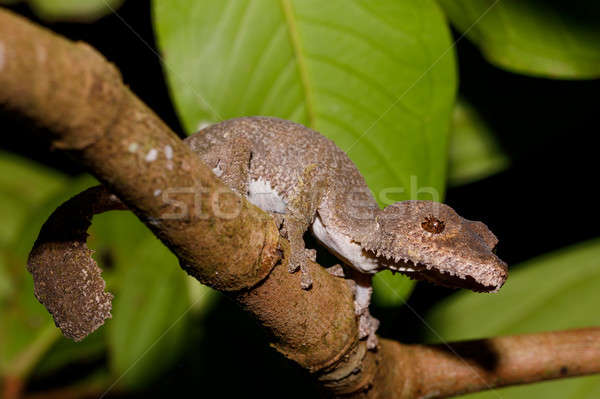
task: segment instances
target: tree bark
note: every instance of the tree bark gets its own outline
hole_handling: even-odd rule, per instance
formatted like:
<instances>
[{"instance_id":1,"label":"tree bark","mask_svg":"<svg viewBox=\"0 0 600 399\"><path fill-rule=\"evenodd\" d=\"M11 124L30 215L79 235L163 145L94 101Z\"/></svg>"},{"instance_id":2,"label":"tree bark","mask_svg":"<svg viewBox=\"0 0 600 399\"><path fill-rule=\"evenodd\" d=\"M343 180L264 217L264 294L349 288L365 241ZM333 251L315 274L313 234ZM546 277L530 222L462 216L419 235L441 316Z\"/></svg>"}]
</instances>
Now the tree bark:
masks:
<instances>
[{"instance_id":1,"label":"tree bark","mask_svg":"<svg viewBox=\"0 0 600 399\"><path fill-rule=\"evenodd\" d=\"M0 9L0 108L24 118L43 128L51 147L66 151L89 169L111 192L115 194L176 254L182 267L201 282L224 292L260 321L273 337L273 344L280 352L312 373L317 381L333 395L349 397L394 398L446 397L457 394L507 385L600 372L600 328L499 338L453 344L450 349L444 346L404 345L383 338L377 352L367 351L364 341L359 341L351 291L343 279L332 276L317 264L310 264L314 287L307 291L300 289L300 275L287 273L288 242L280 238L277 228L269 215L233 194L159 118L123 85L119 72L98 53L87 45L68 41L9 12Z\"/></svg>"}]
</instances>

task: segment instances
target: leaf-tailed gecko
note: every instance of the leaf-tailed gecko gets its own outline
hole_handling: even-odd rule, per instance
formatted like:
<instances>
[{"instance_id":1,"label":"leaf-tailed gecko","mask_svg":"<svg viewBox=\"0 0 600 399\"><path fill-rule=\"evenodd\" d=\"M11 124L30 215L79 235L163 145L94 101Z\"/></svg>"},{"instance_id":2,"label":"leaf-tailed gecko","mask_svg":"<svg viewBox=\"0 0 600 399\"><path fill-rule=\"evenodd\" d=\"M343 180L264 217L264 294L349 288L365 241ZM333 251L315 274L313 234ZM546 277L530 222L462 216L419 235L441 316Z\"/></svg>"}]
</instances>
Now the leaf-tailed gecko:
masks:
<instances>
[{"instance_id":1,"label":"leaf-tailed gecko","mask_svg":"<svg viewBox=\"0 0 600 399\"><path fill-rule=\"evenodd\" d=\"M199 155L228 186L260 208L272 214L290 243L289 272L302 272L301 285L303 289L310 289L312 282L305 262L315 259L315 250L306 249L302 236L309 230L317 240L353 271L352 278L355 282L355 310L358 317L360 339L366 339L369 349L377 345L375 333L379 323L368 312L372 290L370 276L381 270L397 271L414 279L425 280L444 286L469 289L481 292L495 292L504 284L508 273L506 264L493 253L498 240L483 223L464 219L447 205L426 201L402 201L380 209L355 165L331 140L304 126L284 120L267 117L245 117L225 121L206 128L186 139L187 144Z\"/></svg>"}]
</instances>

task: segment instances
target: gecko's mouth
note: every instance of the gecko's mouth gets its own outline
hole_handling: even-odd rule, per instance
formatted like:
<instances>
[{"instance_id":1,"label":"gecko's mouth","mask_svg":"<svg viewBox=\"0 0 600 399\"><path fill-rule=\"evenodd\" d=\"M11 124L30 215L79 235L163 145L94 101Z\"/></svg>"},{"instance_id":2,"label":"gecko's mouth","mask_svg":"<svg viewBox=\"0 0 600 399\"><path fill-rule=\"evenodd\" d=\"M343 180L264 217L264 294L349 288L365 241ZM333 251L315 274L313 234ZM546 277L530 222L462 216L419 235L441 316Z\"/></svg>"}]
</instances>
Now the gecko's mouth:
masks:
<instances>
[{"instance_id":1,"label":"gecko's mouth","mask_svg":"<svg viewBox=\"0 0 600 399\"><path fill-rule=\"evenodd\" d=\"M501 287L505 280L505 276L500 278L500 284L486 284L491 278L478 278L475 276L467 274L461 275L441 266L436 266L420 263L415 263L407 259L402 260L398 260L382 255L377 256L376 254L370 251L364 251L365 255L376 260L383 270L389 269L393 272L399 272L415 280L427 281L439 285L451 288L463 288L478 292L497 292Z\"/></svg>"}]
</instances>

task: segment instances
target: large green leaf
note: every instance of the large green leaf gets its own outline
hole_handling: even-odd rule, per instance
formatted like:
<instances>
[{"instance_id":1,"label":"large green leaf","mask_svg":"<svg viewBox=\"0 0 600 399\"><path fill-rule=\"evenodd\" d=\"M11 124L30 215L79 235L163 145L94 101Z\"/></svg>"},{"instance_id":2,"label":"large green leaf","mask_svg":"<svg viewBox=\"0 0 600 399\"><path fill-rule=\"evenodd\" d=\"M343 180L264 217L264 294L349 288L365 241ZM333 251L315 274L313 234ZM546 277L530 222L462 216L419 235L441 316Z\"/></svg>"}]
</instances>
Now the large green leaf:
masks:
<instances>
[{"instance_id":1,"label":"large green leaf","mask_svg":"<svg viewBox=\"0 0 600 399\"><path fill-rule=\"evenodd\" d=\"M599 1L579 0L570 1L554 0L438 0L454 25L479 47L485 57L491 62L503 68L520 73L553 78L566 78L573 79L600 77L600 5Z\"/></svg>"},{"instance_id":2,"label":"large green leaf","mask_svg":"<svg viewBox=\"0 0 600 399\"><path fill-rule=\"evenodd\" d=\"M563 329L600 325L600 314L597 307L600 302L600 240L595 240L531 260L521 265L512 273L499 294L493 295L466 293L457 294L435 308L427 319L434 333L429 333L429 341L446 341ZM540 384L526 387L518 387L502 390L501 395L503 399L530 399L545 398L578 399L597 398L600 391L600 376ZM486 398L497 398L496 393L480 393L469 397Z\"/></svg>"},{"instance_id":3,"label":"large green leaf","mask_svg":"<svg viewBox=\"0 0 600 399\"><path fill-rule=\"evenodd\" d=\"M444 186L447 134L456 86L453 54L448 29L434 1L404 2L388 0L367 3L359 0L336 0L325 2L313 0L242 0L189 2L182 0L154 0L154 18L159 43L164 56L165 68L177 109L189 134L206 123L246 115L269 115L297 121L314 128L331 138L356 162L372 190L378 195L382 189L401 186L408 190L411 176L418 176L418 186L432 186L442 193ZM410 198L406 191L401 197Z\"/></svg>"},{"instance_id":4,"label":"large green leaf","mask_svg":"<svg viewBox=\"0 0 600 399\"><path fill-rule=\"evenodd\" d=\"M472 106L462 100L456 104L453 114L449 151L449 158L448 181L449 185L455 186L472 182L502 171L508 166L509 159L503 152L491 131Z\"/></svg>"},{"instance_id":5,"label":"large green leaf","mask_svg":"<svg viewBox=\"0 0 600 399\"><path fill-rule=\"evenodd\" d=\"M116 382L122 387L133 388L143 387L171 365L177 358L185 344L184 335L187 316L190 305L187 284L188 277L182 272L174 255L132 215L119 215L119 219L129 218L145 231L145 236L136 242L128 240L130 252L125 264L120 265L117 276L119 290L113 302L113 319L106 322L109 341L111 370L117 378Z\"/></svg>"},{"instance_id":6,"label":"large green leaf","mask_svg":"<svg viewBox=\"0 0 600 399\"><path fill-rule=\"evenodd\" d=\"M181 0L154 0L154 19L159 44L164 57L165 69L176 108L188 133L219 120L248 115L269 115L295 121L316 129L335 141L357 165L381 204L416 197L431 199L431 187L439 200L443 197L446 161L447 133L456 87L454 56L447 26L435 2L428 0L415 2L391 0L368 2L360 0L334 0L326 2L311 0L211 0L196 2ZM398 302L396 291L382 288L401 284L403 297L411 283L385 275L378 278L378 291L387 303Z\"/></svg>"}]
</instances>

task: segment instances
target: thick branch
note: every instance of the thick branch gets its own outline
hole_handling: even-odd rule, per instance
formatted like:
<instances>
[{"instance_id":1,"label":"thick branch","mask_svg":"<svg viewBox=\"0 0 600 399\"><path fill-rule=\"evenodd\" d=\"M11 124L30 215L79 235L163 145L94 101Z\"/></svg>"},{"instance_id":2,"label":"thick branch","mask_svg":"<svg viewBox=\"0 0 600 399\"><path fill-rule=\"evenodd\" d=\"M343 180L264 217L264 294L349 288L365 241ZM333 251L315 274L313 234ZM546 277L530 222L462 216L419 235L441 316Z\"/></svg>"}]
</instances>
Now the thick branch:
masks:
<instances>
[{"instance_id":1,"label":"thick branch","mask_svg":"<svg viewBox=\"0 0 600 399\"><path fill-rule=\"evenodd\" d=\"M122 84L118 71L96 52L85 44L69 42L8 12L0 10L0 108L17 114L47 129L52 145L68 152L81 162L127 205L178 257L182 266L202 282L226 292L259 320L271 333L278 350L315 374L320 383L335 394L371 398L398 398L441 397L498 386L600 372L600 329L577 330L455 344L455 352L467 355L468 368L460 357L440 346L403 345L384 339L377 353L366 351L364 342L358 342L352 295L344 280L331 276L317 264L310 264L314 284L310 291L300 290L300 275L286 273L287 241L279 239L277 228L268 215L233 194L168 128L164 123ZM284 260L278 263L282 251Z\"/></svg>"},{"instance_id":2,"label":"thick branch","mask_svg":"<svg viewBox=\"0 0 600 399\"><path fill-rule=\"evenodd\" d=\"M72 43L9 12L0 10L0 47L3 53L0 68L0 108L16 114L47 130L52 146L67 151L82 163L132 210L179 258L181 266L205 284L226 292L260 320L274 336L274 345L283 353L309 370L316 371L329 367L358 345L352 295L344 280L332 277L316 264L310 264L314 285L310 291L300 290L300 274L288 274L286 261L275 267L287 243L280 243L278 229L269 215L237 196L217 178L207 166L149 109L122 84L118 71L93 49L83 43Z\"/></svg>"},{"instance_id":3,"label":"thick branch","mask_svg":"<svg viewBox=\"0 0 600 399\"><path fill-rule=\"evenodd\" d=\"M404 345L388 340L383 341L384 354L379 368L380 372L374 382L374 390L385 387L380 396L368 397L423 398L441 398L500 387L568 377L600 373L600 328L589 328L563 331L521 335L452 343L449 347L445 345Z\"/></svg>"},{"instance_id":4,"label":"thick branch","mask_svg":"<svg viewBox=\"0 0 600 399\"><path fill-rule=\"evenodd\" d=\"M87 166L92 173L116 194L177 254L182 265L202 281L222 290L236 290L254 285L268 274L277 259L278 232L270 217L257 208L240 202L163 122L123 85L119 72L98 53L84 43L73 43L29 23L23 19L5 11L0 14L0 41L3 57L0 73L0 106L24 117L49 131L52 146L68 151ZM211 208L214 199L222 214L239 216L218 220ZM163 192L169 195L168 201L163 200Z\"/></svg>"}]
</instances>

